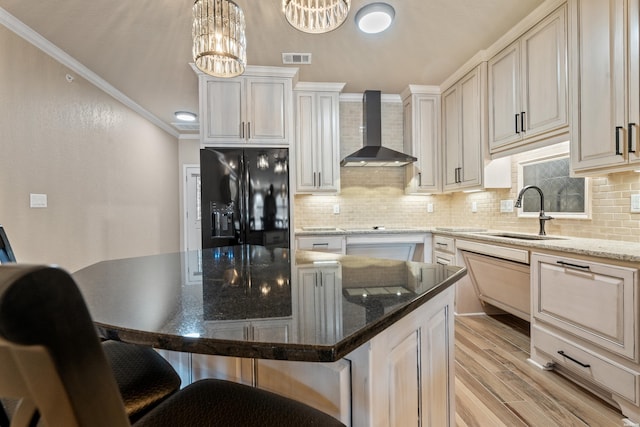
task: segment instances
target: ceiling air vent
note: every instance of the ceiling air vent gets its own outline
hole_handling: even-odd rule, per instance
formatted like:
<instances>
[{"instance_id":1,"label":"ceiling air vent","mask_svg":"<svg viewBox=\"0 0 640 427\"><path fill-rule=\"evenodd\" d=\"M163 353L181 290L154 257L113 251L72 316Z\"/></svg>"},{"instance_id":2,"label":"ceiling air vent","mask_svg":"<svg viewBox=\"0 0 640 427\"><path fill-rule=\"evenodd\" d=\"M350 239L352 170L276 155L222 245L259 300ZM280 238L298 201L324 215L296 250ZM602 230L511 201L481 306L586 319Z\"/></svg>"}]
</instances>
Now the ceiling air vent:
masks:
<instances>
[{"instance_id":1,"label":"ceiling air vent","mask_svg":"<svg viewBox=\"0 0 640 427\"><path fill-rule=\"evenodd\" d=\"M294 65L305 64L311 64L312 54L310 53L282 53L282 58L283 64L290 64Z\"/></svg>"}]
</instances>

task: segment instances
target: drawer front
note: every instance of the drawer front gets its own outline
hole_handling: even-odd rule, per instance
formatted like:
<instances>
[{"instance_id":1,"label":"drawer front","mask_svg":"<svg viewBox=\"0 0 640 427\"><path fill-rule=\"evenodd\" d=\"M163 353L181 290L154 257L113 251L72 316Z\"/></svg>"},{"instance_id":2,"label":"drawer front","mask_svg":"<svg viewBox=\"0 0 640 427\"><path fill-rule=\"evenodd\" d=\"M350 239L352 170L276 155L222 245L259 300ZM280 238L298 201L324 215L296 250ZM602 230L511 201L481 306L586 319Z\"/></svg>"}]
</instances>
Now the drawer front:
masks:
<instances>
[{"instance_id":1,"label":"drawer front","mask_svg":"<svg viewBox=\"0 0 640 427\"><path fill-rule=\"evenodd\" d=\"M444 251L447 252L454 253L455 249L454 239L449 237L435 235L433 239L433 246L434 250Z\"/></svg>"},{"instance_id":2,"label":"drawer front","mask_svg":"<svg viewBox=\"0 0 640 427\"><path fill-rule=\"evenodd\" d=\"M533 314L536 319L553 325L610 351L636 361L638 352L634 333L637 329L637 315L636 274L637 270L568 258L534 254L532 256Z\"/></svg>"},{"instance_id":3,"label":"drawer front","mask_svg":"<svg viewBox=\"0 0 640 427\"><path fill-rule=\"evenodd\" d=\"M298 249L303 250L334 252L343 253L344 237L340 236L325 236L323 237L315 236L313 237L297 237L296 240Z\"/></svg>"},{"instance_id":4,"label":"drawer front","mask_svg":"<svg viewBox=\"0 0 640 427\"><path fill-rule=\"evenodd\" d=\"M455 263L455 256L452 254L447 253L438 251L436 250L433 255L433 262L437 264L444 265L454 265Z\"/></svg>"},{"instance_id":5,"label":"drawer front","mask_svg":"<svg viewBox=\"0 0 640 427\"><path fill-rule=\"evenodd\" d=\"M533 326L531 332L531 340L535 348L548 356L557 364L563 367L636 404L638 403L638 373L630 370L593 352L567 340L539 326Z\"/></svg>"}]
</instances>

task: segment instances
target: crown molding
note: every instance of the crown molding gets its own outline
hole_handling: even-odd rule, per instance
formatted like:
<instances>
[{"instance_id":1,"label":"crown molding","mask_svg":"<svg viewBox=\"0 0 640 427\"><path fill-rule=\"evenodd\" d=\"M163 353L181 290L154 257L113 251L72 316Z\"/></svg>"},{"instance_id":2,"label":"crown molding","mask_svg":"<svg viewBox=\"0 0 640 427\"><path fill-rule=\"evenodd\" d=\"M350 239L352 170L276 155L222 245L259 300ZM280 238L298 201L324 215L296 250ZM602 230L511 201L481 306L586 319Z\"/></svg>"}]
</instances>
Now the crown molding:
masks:
<instances>
[{"instance_id":1,"label":"crown molding","mask_svg":"<svg viewBox=\"0 0 640 427\"><path fill-rule=\"evenodd\" d=\"M67 67L112 97L143 117L150 122L176 138L181 136L175 129L144 108L71 56L39 34L2 8L0 6L0 23L7 28L54 59Z\"/></svg>"}]
</instances>

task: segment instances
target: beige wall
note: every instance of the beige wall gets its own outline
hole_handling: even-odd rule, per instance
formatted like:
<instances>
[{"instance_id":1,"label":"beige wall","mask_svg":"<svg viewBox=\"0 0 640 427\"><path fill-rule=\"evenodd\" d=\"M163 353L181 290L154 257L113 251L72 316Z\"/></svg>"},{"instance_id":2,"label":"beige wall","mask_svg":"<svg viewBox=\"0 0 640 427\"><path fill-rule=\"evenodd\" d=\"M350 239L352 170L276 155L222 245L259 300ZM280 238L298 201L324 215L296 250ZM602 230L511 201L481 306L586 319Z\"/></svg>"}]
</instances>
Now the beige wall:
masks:
<instances>
[{"instance_id":1,"label":"beige wall","mask_svg":"<svg viewBox=\"0 0 640 427\"><path fill-rule=\"evenodd\" d=\"M321 196L299 195L295 197L295 227L314 226L331 226L347 228L370 227L376 225L395 227L469 226L537 233L538 221L534 218L518 218L516 213L500 213L500 201L508 199L514 200L517 195L516 163L520 157L514 156L512 160L512 188L471 193L459 193L429 196L404 196L404 177L402 168L341 168L341 194L334 196ZM548 233L580 237L587 237L640 242L640 214L630 214L630 193L640 193L640 173L625 172L592 179L592 218L587 220L569 219L556 219L549 222L546 227ZM341 102L340 107L342 158L362 145L361 124L361 103ZM402 108L400 103L383 103L383 132L394 129L396 133L383 139L390 148L402 150ZM333 204L339 204L342 209L339 215L333 215ZM427 213L427 203L433 203L434 213ZM478 209L476 213L471 213L471 205L475 200Z\"/></svg>"},{"instance_id":2,"label":"beige wall","mask_svg":"<svg viewBox=\"0 0 640 427\"><path fill-rule=\"evenodd\" d=\"M55 263L71 271L100 260L173 251L179 250L179 211L178 198L179 176L177 138L166 133L5 28L0 26L0 151L0 221L5 227L19 261L34 263ZM29 193L43 193L48 195L48 207L41 209L29 208ZM71 84L66 81L66 73L76 78Z\"/></svg>"}]
</instances>

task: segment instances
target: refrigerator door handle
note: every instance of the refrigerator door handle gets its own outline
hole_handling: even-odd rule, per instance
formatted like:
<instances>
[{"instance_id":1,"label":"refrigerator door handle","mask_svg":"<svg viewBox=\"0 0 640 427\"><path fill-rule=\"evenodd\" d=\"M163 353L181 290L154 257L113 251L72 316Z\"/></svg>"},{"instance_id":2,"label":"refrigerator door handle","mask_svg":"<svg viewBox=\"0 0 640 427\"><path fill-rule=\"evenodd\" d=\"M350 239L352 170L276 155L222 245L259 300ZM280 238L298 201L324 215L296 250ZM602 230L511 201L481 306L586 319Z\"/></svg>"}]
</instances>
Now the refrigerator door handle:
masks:
<instances>
[{"instance_id":1,"label":"refrigerator door handle","mask_svg":"<svg viewBox=\"0 0 640 427\"><path fill-rule=\"evenodd\" d=\"M238 241L239 244L243 244L245 243L244 239L246 234L246 221L241 219L246 218L247 205L245 198L245 184L243 179L242 179L245 175L246 166L244 157L242 154L239 156L240 176L241 178L238 187L240 193L238 197L239 203L240 222L239 223L240 227Z\"/></svg>"}]
</instances>

